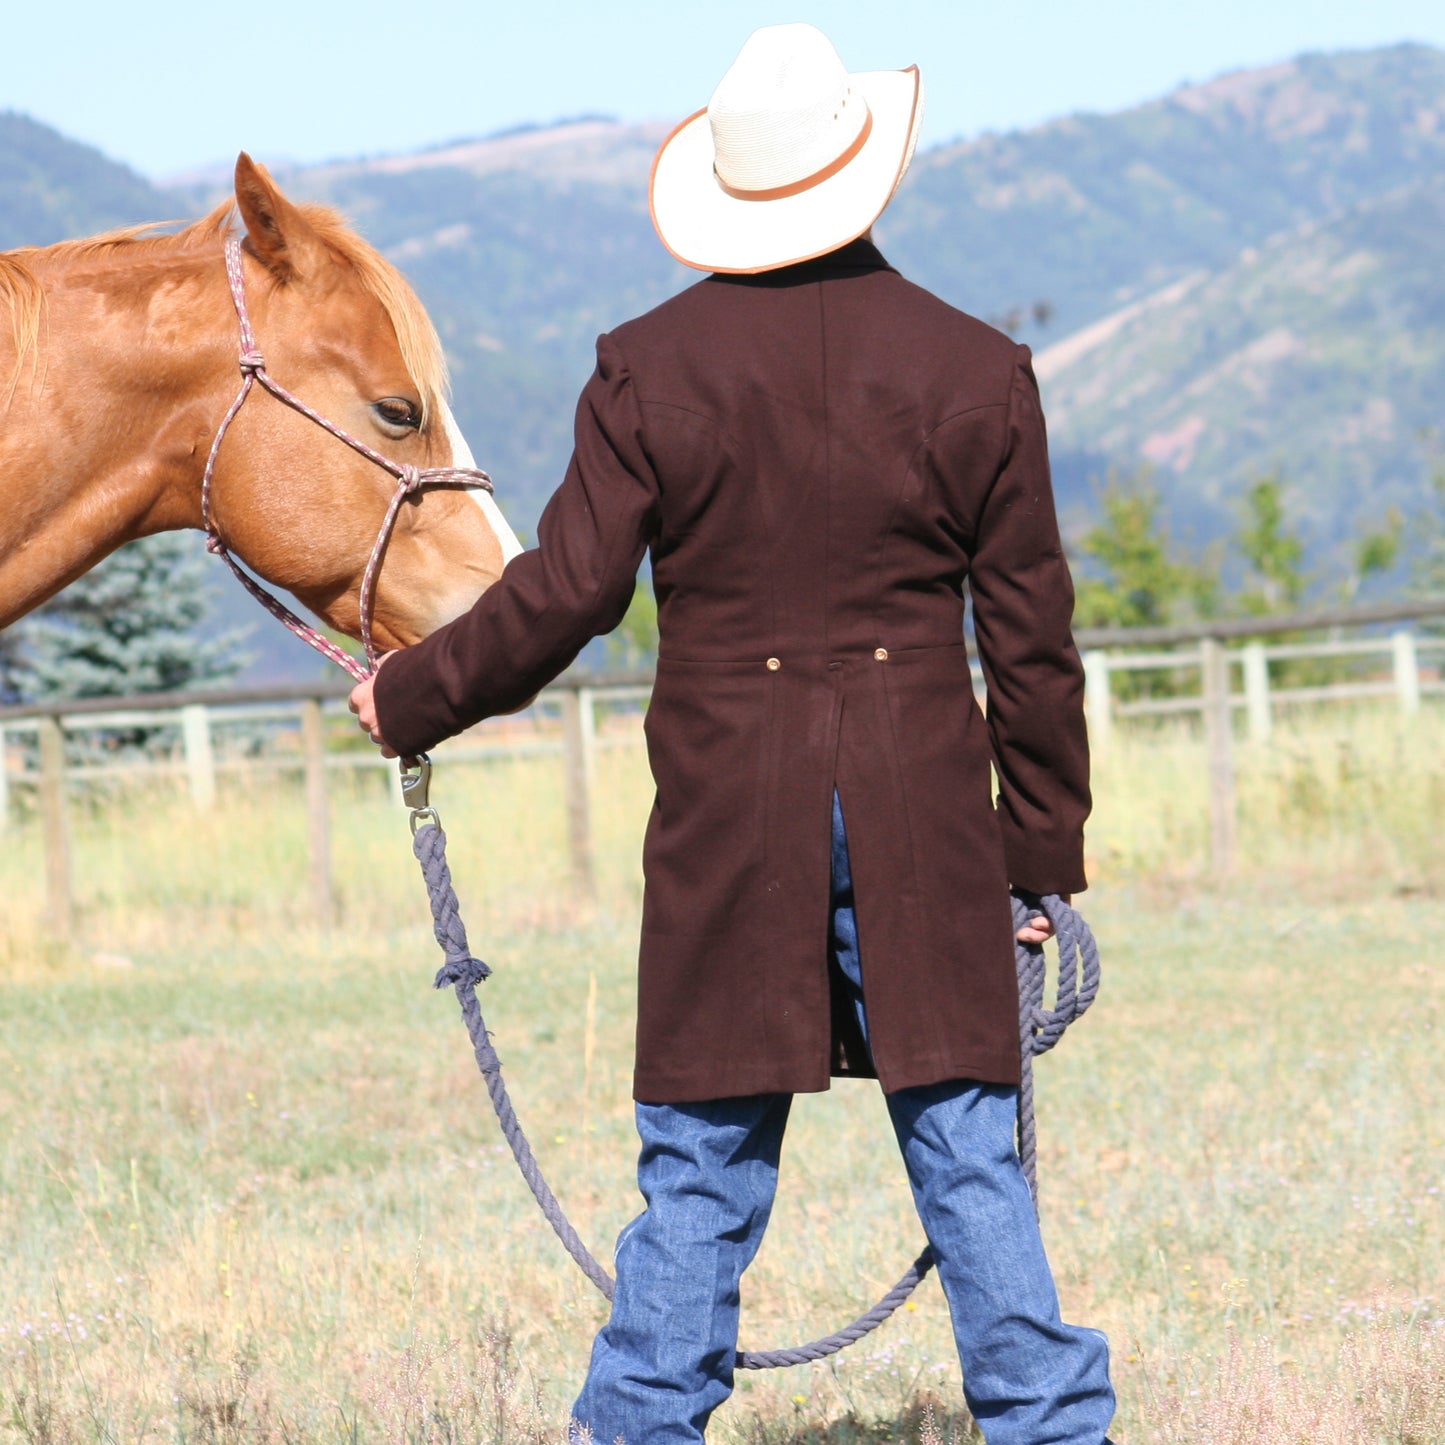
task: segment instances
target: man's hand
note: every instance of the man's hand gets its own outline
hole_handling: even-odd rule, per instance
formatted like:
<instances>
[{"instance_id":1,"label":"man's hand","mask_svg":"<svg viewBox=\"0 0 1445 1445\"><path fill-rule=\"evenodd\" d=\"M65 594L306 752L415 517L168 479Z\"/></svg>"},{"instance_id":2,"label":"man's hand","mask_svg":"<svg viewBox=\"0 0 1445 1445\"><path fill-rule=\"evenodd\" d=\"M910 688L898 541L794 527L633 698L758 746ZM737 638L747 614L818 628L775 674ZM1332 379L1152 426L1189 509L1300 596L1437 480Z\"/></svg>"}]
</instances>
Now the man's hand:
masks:
<instances>
[{"instance_id":1,"label":"man's hand","mask_svg":"<svg viewBox=\"0 0 1445 1445\"><path fill-rule=\"evenodd\" d=\"M1041 913L1031 919L1029 925L1019 930L1016 935L1018 941L1031 944L1041 944L1054 935L1055 931L1051 921ZM1071 895L1059 895L1064 903L1071 903Z\"/></svg>"},{"instance_id":2,"label":"man's hand","mask_svg":"<svg viewBox=\"0 0 1445 1445\"><path fill-rule=\"evenodd\" d=\"M361 682L352 690L349 700L349 710L357 716L360 728L380 747L382 755L387 758L394 758L399 755L387 744L380 731L373 696L375 678L392 653L385 653L378 658L375 672Z\"/></svg>"}]
</instances>

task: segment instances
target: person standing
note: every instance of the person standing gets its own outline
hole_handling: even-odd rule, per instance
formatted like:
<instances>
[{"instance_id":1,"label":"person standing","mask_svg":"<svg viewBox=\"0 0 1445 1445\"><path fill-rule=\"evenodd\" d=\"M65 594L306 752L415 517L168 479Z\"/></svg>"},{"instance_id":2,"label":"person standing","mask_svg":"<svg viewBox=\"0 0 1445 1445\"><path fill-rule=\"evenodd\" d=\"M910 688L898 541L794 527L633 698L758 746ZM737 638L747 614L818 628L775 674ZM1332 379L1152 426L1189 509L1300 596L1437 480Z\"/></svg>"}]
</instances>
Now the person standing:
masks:
<instances>
[{"instance_id":1,"label":"person standing","mask_svg":"<svg viewBox=\"0 0 1445 1445\"><path fill-rule=\"evenodd\" d=\"M643 555L651 552L660 652L645 729L656 790L646 835L634 1084L645 1209L618 1240L616 1296L574 1411L574 1436L644 1445L695 1443L732 1387L741 1279L767 1226L790 1099L848 1073L879 1080L952 1315L968 1404L991 1445L1102 1445L1114 1410L1104 1335L1064 1323L1013 1139L1020 1065L1010 892L1071 894L1085 888L1081 831L1090 806L1081 665L1070 634L1073 594L1053 508L1043 416L1027 348L902 279L873 245L870 232L911 162L923 106L918 69L849 73L821 31L791 24L754 33L710 100L662 144L649 182L653 221L666 248L705 279L598 340L596 369L578 401L574 457L538 525L538 547L517 557L469 613L398 654L353 693L352 708L374 740L406 756L528 700L625 614ZM974 701L963 629L967 593L988 691L986 718ZM1050 929L1041 916L1022 935L1039 942Z\"/></svg>"}]
</instances>

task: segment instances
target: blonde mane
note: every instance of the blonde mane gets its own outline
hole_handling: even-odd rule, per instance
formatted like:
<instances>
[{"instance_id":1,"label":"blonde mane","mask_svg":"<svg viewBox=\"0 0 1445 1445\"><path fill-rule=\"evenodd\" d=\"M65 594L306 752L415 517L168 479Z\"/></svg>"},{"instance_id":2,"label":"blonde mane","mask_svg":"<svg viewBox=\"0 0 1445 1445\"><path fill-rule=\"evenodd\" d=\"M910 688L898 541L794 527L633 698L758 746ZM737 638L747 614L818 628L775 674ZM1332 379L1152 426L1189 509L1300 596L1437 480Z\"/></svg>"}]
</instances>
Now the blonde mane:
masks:
<instances>
[{"instance_id":1,"label":"blonde mane","mask_svg":"<svg viewBox=\"0 0 1445 1445\"><path fill-rule=\"evenodd\" d=\"M172 222L149 223L81 239L64 241L46 248L28 247L0 254L0 306L9 306L16 361L4 401L12 399L26 361L37 364L45 309L45 289L27 261L42 255L59 260L96 258L117 250L128 255L183 252L224 241L235 232L234 204L228 201L179 231L161 230ZM382 306L395 332L403 363L421 393L424 427L444 403L448 382L446 361L438 335L424 307L400 272L350 227L336 210L315 203L302 203L297 207L332 252L353 269L364 290Z\"/></svg>"},{"instance_id":2,"label":"blonde mane","mask_svg":"<svg viewBox=\"0 0 1445 1445\"><path fill-rule=\"evenodd\" d=\"M0 306L8 306L11 314L11 332L15 358L12 374L4 394L4 403L7 408L12 402L27 358L35 365L39 349L39 336L43 320L45 303L43 290L31 271L20 262L15 253L0 252Z\"/></svg>"},{"instance_id":3,"label":"blonde mane","mask_svg":"<svg viewBox=\"0 0 1445 1445\"><path fill-rule=\"evenodd\" d=\"M423 411L423 427L443 408L448 389L448 374L444 351L434 325L418 297L399 270L349 226L337 211L315 203L300 203L299 209L326 244L353 267L364 289L381 305L394 329L403 363L419 390Z\"/></svg>"}]
</instances>

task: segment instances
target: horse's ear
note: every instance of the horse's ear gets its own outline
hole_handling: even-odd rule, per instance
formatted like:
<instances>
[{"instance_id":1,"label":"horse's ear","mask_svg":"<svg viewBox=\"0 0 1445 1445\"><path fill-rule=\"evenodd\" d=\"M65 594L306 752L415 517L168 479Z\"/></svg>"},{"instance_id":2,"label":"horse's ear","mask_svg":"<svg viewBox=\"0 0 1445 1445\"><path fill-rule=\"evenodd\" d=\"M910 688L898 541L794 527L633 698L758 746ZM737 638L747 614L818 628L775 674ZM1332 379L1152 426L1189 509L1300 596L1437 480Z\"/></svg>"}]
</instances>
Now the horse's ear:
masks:
<instances>
[{"instance_id":1,"label":"horse's ear","mask_svg":"<svg viewBox=\"0 0 1445 1445\"><path fill-rule=\"evenodd\" d=\"M247 153L241 151L235 167L235 191L237 206L247 231L246 248L281 280L304 279L317 274L328 259L324 242L299 209L283 195L264 167L253 161Z\"/></svg>"}]
</instances>

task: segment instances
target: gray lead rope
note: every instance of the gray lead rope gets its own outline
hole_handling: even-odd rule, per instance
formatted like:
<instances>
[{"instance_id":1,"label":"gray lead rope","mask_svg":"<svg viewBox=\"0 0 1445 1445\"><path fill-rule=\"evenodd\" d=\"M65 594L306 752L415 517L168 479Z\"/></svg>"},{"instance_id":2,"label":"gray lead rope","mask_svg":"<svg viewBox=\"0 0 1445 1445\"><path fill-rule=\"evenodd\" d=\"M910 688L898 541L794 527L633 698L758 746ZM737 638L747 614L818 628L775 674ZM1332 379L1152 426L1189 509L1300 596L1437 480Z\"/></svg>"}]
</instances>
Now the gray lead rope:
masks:
<instances>
[{"instance_id":1,"label":"gray lead rope","mask_svg":"<svg viewBox=\"0 0 1445 1445\"><path fill-rule=\"evenodd\" d=\"M435 978L435 988L453 987L473 1045L474 1053L504 1135L521 1172L546 1219L572 1258L606 1298L612 1300L616 1283L577 1235L546 1181L515 1114L476 994L476 986L492 973L489 967L471 954L446 858L446 839L437 814L428 804L430 763L424 758L402 764L403 793L412 810L413 850L421 866L432 909L435 936L447 960ZM1018 1149L1030 1190L1037 1206L1036 1155L1032 1058L1054 1047L1067 1027L1091 1005L1099 988L1100 966L1094 938L1083 918L1056 895L1012 899L1015 933L1041 912L1054 924L1060 955L1059 981L1054 1009L1044 1009L1045 963L1042 946L1018 943L1015 949L1019 983L1022 1075L1018 1106ZM871 1332L900 1307L935 1263L932 1248L927 1246L894 1286L870 1310L842 1329L805 1345L766 1351L738 1350L734 1365L739 1369L767 1369L807 1363L832 1355Z\"/></svg>"}]
</instances>

